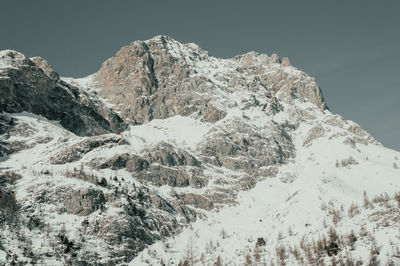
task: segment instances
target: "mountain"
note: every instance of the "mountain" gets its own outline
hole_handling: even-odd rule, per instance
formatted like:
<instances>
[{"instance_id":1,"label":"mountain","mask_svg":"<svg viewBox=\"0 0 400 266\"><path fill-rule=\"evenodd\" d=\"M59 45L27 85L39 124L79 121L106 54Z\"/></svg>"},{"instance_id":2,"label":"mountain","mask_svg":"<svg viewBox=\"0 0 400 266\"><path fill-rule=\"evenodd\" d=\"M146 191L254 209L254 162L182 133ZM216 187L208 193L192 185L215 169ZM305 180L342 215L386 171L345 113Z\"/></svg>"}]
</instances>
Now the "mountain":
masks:
<instances>
[{"instance_id":1,"label":"mountain","mask_svg":"<svg viewBox=\"0 0 400 266\"><path fill-rule=\"evenodd\" d=\"M4 112L13 113L25 111L43 116L51 120L59 121L60 125L76 134L81 136L102 134L110 132L118 132L123 130L123 122L121 118L113 112L102 105L99 100L79 89L59 79L58 75L43 58L37 57L30 59L26 58L23 54L10 50L5 50L0 53L0 58L1 62L0 69L1 94L0 103L0 111Z\"/></svg>"},{"instance_id":2,"label":"mountain","mask_svg":"<svg viewBox=\"0 0 400 266\"><path fill-rule=\"evenodd\" d=\"M395 265L400 263L400 185L399 152L385 148L357 124L330 112L316 80L291 65L289 59L252 52L229 59L214 58L195 44L183 44L167 36L158 36L146 41L136 41L120 49L115 56L104 62L97 73L79 79L61 77L43 58L29 58L13 50L0 51L0 185L0 262L9 264L70 265L240 265Z\"/></svg>"}]
</instances>

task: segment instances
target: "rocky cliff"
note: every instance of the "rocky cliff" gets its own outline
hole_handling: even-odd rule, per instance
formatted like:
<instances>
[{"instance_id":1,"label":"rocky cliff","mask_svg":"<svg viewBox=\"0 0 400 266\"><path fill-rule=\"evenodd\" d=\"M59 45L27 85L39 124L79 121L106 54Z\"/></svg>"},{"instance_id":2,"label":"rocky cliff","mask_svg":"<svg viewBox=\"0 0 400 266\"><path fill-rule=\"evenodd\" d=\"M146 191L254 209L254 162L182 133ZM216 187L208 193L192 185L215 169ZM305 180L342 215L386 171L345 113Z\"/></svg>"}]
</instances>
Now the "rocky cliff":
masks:
<instances>
[{"instance_id":1,"label":"rocky cliff","mask_svg":"<svg viewBox=\"0 0 400 266\"><path fill-rule=\"evenodd\" d=\"M59 79L58 75L50 66L46 61L38 57L33 58L30 60L20 53L11 50L1 51L0 58L1 63L0 76L0 112L19 113L24 111L43 116L51 120L59 121L60 125L80 136L85 135L92 135L103 134L109 132L120 132L124 127L124 123L117 114L101 105L99 101L91 98L88 94L78 88L66 83Z\"/></svg>"},{"instance_id":2,"label":"rocky cliff","mask_svg":"<svg viewBox=\"0 0 400 266\"><path fill-rule=\"evenodd\" d=\"M120 111L122 116L133 123L140 124L156 119L161 119L177 115L189 115L196 112L202 114L205 120L214 122L224 117L227 108L216 109L217 100L225 100L224 95L217 95L226 92L244 89L250 92L267 95L272 98L276 96L277 91L284 95L285 100L296 97L313 103L322 110L326 109L326 104L320 89L313 79L290 66L289 60L286 58L281 61L276 54L269 57L264 54L250 53L228 60L214 58L194 44L182 44L167 36L158 36L148 41L136 41L120 49L115 56L104 62L100 70L95 74L94 79L98 84L101 96L110 100Z\"/></svg>"}]
</instances>

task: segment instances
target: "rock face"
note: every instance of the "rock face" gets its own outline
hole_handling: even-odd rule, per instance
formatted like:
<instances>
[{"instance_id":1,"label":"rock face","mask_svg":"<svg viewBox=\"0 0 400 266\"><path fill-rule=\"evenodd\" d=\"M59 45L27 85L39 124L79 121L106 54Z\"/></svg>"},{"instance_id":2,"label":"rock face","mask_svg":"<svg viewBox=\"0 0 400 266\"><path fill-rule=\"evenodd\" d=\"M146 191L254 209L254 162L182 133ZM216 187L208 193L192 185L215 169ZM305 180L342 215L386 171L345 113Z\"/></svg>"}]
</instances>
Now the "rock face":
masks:
<instances>
[{"instance_id":1,"label":"rock face","mask_svg":"<svg viewBox=\"0 0 400 266\"><path fill-rule=\"evenodd\" d=\"M209 159L215 158L208 162L216 165L223 166L229 169L236 170L241 170L253 175L259 168L283 163L288 159L294 155L294 147L290 137L284 130L275 124L268 125L270 129L275 130L274 134L267 137L247 124L240 121L233 121L223 130L219 130L210 134L200 147L201 154Z\"/></svg>"},{"instance_id":2,"label":"rock face","mask_svg":"<svg viewBox=\"0 0 400 266\"><path fill-rule=\"evenodd\" d=\"M29 59L34 62L44 73L52 79L59 80L59 76L58 74L48 62L44 59L40 57L33 57Z\"/></svg>"},{"instance_id":3,"label":"rock face","mask_svg":"<svg viewBox=\"0 0 400 266\"><path fill-rule=\"evenodd\" d=\"M277 55L268 56L252 53L237 57L233 60L224 60L211 57L196 45L190 44L182 44L166 36L159 36L147 41L136 41L120 49L115 56L106 61L95 75L95 79L101 89L99 94L114 104L125 120L134 124L140 124L148 122L154 119L161 119L177 115L188 115L198 112L204 116L204 121L215 122L225 117L226 112L211 104L215 99L214 91L219 89L226 90L230 87L245 87L250 91L257 91L272 88L278 90L289 91L296 87L298 97L309 100L322 109L327 108L318 85L304 74L300 79L280 69L280 61ZM245 79L229 78L238 72L247 74ZM289 59L283 58L282 67L290 66ZM276 74L270 74L269 67L276 68Z\"/></svg>"},{"instance_id":4,"label":"rock face","mask_svg":"<svg viewBox=\"0 0 400 266\"><path fill-rule=\"evenodd\" d=\"M101 169L105 169L109 168L114 170L125 169L132 173L133 177L138 180L148 182L157 186L168 185L172 187L186 187L188 186L197 188L202 187L208 183L205 177L201 166L201 162L187 151L180 150L169 144L162 142L151 149L145 149L140 151L142 156L127 153L114 155L113 157L104 160L97 158L90 163L91 166Z\"/></svg>"},{"instance_id":5,"label":"rock face","mask_svg":"<svg viewBox=\"0 0 400 266\"><path fill-rule=\"evenodd\" d=\"M78 188L70 190L72 189L68 186L61 186L52 191L49 194L45 193L41 194L38 200L43 202L57 204L57 202L61 202L62 204L59 210L61 213L65 212L76 215L82 216L86 216L104 207L106 200L104 194L102 190L90 187L80 189Z\"/></svg>"},{"instance_id":6,"label":"rock face","mask_svg":"<svg viewBox=\"0 0 400 266\"><path fill-rule=\"evenodd\" d=\"M83 155L97 148L108 144L113 145L117 145L122 142L123 139L121 137L109 136L99 136L101 137L96 137L83 140L65 149L50 158L51 163L56 164L63 164L76 161L80 159Z\"/></svg>"},{"instance_id":7,"label":"rock face","mask_svg":"<svg viewBox=\"0 0 400 266\"><path fill-rule=\"evenodd\" d=\"M103 106L99 106L80 90L60 81L56 72L50 68L47 62L39 58L34 58L33 61L21 54L11 50L0 51L0 66L2 66L0 73L0 111L3 112L13 113L26 111L43 116L51 120L59 121L62 126L78 135L95 135L110 132L119 132L124 128L124 124L118 116L110 110L106 110Z\"/></svg>"}]
</instances>

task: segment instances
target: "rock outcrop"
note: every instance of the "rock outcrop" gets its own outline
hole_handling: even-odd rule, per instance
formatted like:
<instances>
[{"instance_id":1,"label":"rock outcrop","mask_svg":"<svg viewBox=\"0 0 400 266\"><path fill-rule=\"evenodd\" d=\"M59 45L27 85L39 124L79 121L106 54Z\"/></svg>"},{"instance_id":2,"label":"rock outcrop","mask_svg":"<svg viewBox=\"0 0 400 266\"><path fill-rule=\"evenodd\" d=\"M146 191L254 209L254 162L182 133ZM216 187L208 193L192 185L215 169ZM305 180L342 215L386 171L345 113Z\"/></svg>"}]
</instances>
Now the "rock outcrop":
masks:
<instances>
[{"instance_id":1,"label":"rock outcrop","mask_svg":"<svg viewBox=\"0 0 400 266\"><path fill-rule=\"evenodd\" d=\"M97 148L108 144L113 145L123 144L123 138L115 136L99 136L97 137L85 139L77 143L72 145L56 154L49 159L52 164L63 164L76 161L80 159L83 155Z\"/></svg>"},{"instance_id":2,"label":"rock outcrop","mask_svg":"<svg viewBox=\"0 0 400 266\"><path fill-rule=\"evenodd\" d=\"M297 90L297 97L311 102L323 109L327 108L320 89L313 79L301 72L291 67L288 58L282 58L282 64L276 53L269 57L265 54L251 53L236 57L232 60L222 60L209 56L207 52L192 44L182 44L166 36L158 36L150 40L134 42L120 49L115 56L105 61L94 77L100 90L99 94L111 102L127 122L134 124L142 124L155 119L161 119L177 115L187 116L196 113L203 116L205 121L213 123L226 117L226 111L212 104L218 98L214 91L245 87L247 91L257 92L268 89L273 87L274 93L282 89L285 93L280 100L286 101L293 88ZM301 75L291 74L297 71ZM289 70L284 70L280 68L285 67ZM246 79L241 75L246 74Z\"/></svg>"},{"instance_id":3,"label":"rock outcrop","mask_svg":"<svg viewBox=\"0 0 400 266\"><path fill-rule=\"evenodd\" d=\"M76 215L82 216L86 216L104 207L106 200L104 194L102 190L91 187L78 188L72 189L68 186L60 186L50 191L46 191L38 196L36 200L39 202L44 202L47 204L51 203L56 205L61 202L61 204L58 211L61 213L65 212Z\"/></svg>"},{"instance_id":4,"label":"rock outcrop","mask_svg":"<svg viewBox=\"0 0 400 266\"><path fill-rule=\"evenodd\" d=\"M32 61L20 53L10 50L0 51L0 111L3 112L13 113L27 111L47 118L51 120L59 121L62 126L78 135L96 135L111 132L119 132L124 128L124 124L118 115L109 110L105 112L105 108L92 101L80 90L60 81L56 72L50 68L47 62L42 59L36 58Z\"/></svg>"}]
</instances>

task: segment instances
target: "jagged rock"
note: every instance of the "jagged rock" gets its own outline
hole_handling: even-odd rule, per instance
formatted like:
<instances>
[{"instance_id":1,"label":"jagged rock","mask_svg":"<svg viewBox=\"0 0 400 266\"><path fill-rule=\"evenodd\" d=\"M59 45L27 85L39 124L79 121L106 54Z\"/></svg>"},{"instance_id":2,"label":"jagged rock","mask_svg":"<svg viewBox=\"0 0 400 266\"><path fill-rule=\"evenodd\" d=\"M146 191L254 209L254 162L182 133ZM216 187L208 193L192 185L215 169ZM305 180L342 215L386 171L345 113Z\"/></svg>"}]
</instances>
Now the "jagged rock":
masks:
<instances>
[{"instance_id":1,"label":"jagged rock","mask_svg":"<svg viewBox=\"0 0 400 266\"><path fill-rule=\"evenodd\" d=\"M266 65L269 63L268 59L269 59L267 55L265 54L260 54L256 52L251 52L241 55L235 57L234 60L238 61L242 66L246 67L260 65Z\"/></svg>"},{"instance_id":2,"label":"jagged rock","mask_svg":"<svg viewBox=\"0 0 400 266\"><path fill-rule=\"evenodd\" d=\"M92 220L88 227L87 234L95 236L106 243L109 255L114 261L114 263L121 263L124 261L117 259L121 257L125 257L125 260L130 260L133 258L148 245L152 244L157 237L152 234L141 225L139 221L133 217L123 214L119 216L111 216L101 217L100 219ZM123 249L117 248L124 245Z\"/></svg>"},{"instance_id":3,"label":"jagged rock","mask_svg":"<svg viewBox=\"0 0 400 266\"><path fill-rule=\"evenodd\" d=\"M8 147L7 143L3 143L5 142L0 141L0 157L2 157L8 154L10 154L14 152L10 147Z\"/></svg>"},{"instance_id":4,"label":"jagged rock","mask_svg":"<svg viewBox=\"0 0 400 266\"><path fill-rule=\"evenodd\" d=\"M133 155L126 153L123 154L119 154L115 155L111 158L105 160L96 158L89 164L93 167L100 169L104 169L109 168L115 170L126 168L127 171L132 172L136 172L148 169L149 165L149 163L141 157L137 155Z\"/></svg>"},{"instance_id":5,"label":"jagged rock","mask_svg":"<svg viewBox=\"0 0 400 266\"><path fill-rule=\"evenodd\" d=\"M66 212L70 214L73 214L81 216L86 216L104 207L106 203L105 195L102 190L92 187L72 188L69 186L59 186L51 190L44 190L35 197L37 201L42 203L49 204L51 203L59 206L60 213Z\"/></svg>"},{"instance_id":6,"label":"jagged rock","mask_svg":"<svg viewBox=\"0 0 400 266\"><path fill-rule=\"evenodd\" d=\"M4 135L1 137L7 139L11 133L9 133L15 125L16 124L14 120L11 116L4 114L0 114L0 135ZM9 143L5 142L6 141L0 139L0 157L13 153L14 151L9 145Z\"/></svg>"},{"instance_id":7,"label":"jagged rock","mask_svg":"<svg viewBox=\"0 0 400 266\"><path fill-rule=\"evenodd\" d=\"M226 116L226 112L219 110L213 106L211 105L209 105L204 111L203 117L206 122L214 123L222 119Z\"/></svg>"},{"instance_id":8,"label":"jagged rock","mask_svg":"<svg viewBox=\"0 0 400 266\"><path fill-rule=\"evenodd\" d=\"M177 195L175 196L185 204L193 206L199 208L207 210L211 210L214 206L214 203L205 197L204 196L192 193L182 193L184 194Z\"/></svg>"},{"instance_id":9,"label":"jagged rock","mask_svg":"<svg viewBox=\"0 0 400 266\"><path fill-rule=\"evenodd\" d=\"M285 57L282 58L281 66L286 67L287 67L291 66L289 58Z\"/></svg>"},{"instance_id":10,"label":"jagged rock","mask_svg":"<svg viewBox=\"0 0 400 266\"><path fill-rule=\"evenodd\" d=\"M196 188L200 188L207 184L207 182L201 169L195 168L189 168L177 167L173 168L156 164L152 164L146 171L137 172L132 175L139 180L149 182L157 186L168 185L172 187L186 187L188 186Z\"/></svg>"},{"instance_id":11,"label":"jagged rock","mask_svg":"<svg viewBox=\"0 0 400 266\"><path fill-rule=\"evenodd\" d=\"M200 161L192 155L186 151L177 149L169 144L163 142L151 149L141 150L142 156L128 154L128 153L114 155L112 158L104 160L94 159L91 163L92 166L100 169L110 168L115 170L125 168L130 172L138 172L144 170L149 170L149 166L153 164L172 167L177 166L186 166L201 167ZM150 169L160 169L156 167ZM79 147L83 145L81 144L76 146ZM79 152L81 153L86 153L87 152ZM69 155L71 152L67 152Z\"/></svg>"},{"instance_id":12,"label":"jagged rock","mask_svg":"<svg viewBox=\"0 0 400 266\"><path fill-rule=\"evenodd\" d=\"M83 155L99 147L103 146L107 144L113 144L118 145L118 144L122 138L118 136L99 136L97 137L89 138L75 144L58 153L50 158L50 162L53 164L63 164L79 160Z\"/></svg>"},{"instance_id":13,"label":"jagged rock","mask_svg":"<svg viewBox=\"0 0 400 266\"><path fill-rule=\"evenodd\" d=\"M97 86L101 88L99 94L114 104L125 120L133 124L142 124L155 119L161 119L177 115L187 116L200 111L204 116L204 120L212 123L225 117L226 112L213 105L215 98L213 94L216 87L230 91L226 88L239 88L243 87L250 91L256 92L262 88L273 88L275 92L281 89L289 91L295 86L298 90L298 98L306 99L323 109L327 108L318 85L306 75L302 76L298 75L294 77L282 70L267 71L263 66L280 63L279 57L275 54L269 56L252 52L235 58L229 63L210 57L208 53L191 44L182 44L166 36L159 36L147 41L136 41L120 49L115 56L107 60L94 76ZM206 65L210 68L218 69L222 63L230 70L220 74L217 72L211 76L206 74L199 66ZM283 66L290 66L289 59L283 58ZM243 77L241 72L253 79ZM208 102L210 107L203 108Z\"/></svg>"},{"instance_id":14,"label":"jagged rock","mask_svg":"<svg viewBox=\"0 0 400 266\"><path fill-rule=\"evenodd\" d=\"M144 159L150 163L157 163L164 166L191 166L200 167L201 165L200 161L186 151L182 150L176 149L171 145L163 142L158 145L154 148L146 151L142 151Z\"/></svg>"},{"instance_id":15,"label":"jagged rock","mask_svg":"<svg viewBox=\"0 0 400 266\"><path fill-rule=\"evenodd\" d=\"M120 131L124 128L124 124L120 118L116 114L109 110L109 116L104 117L95 104L89 104L85 105L80 102L82 95L81 91L66 84L54 78L55 74L47 68L47 64L38 59L34 59L41 65L45 65L45 70L43 70L33 62L20 53L10 50L0 51L0 60L2 65L8 66L2 70L0 80L0 111L3 112L13 113L25 111L44 116L49 119L59 121L62 126L78 135L94 135Z\"/></svg>"},{"instance_id":16,"label":"jagged rock","mask_svg":"<svg viewBox=\"0 0 400 266\"><path fill-rule=\"evenodd\" d=\"M4 223L8 223L11 225L15 221L19 219L18 211L20 207L16 199L15 194L15 188L14 186L16 181L22 178L22 176L12 171L6 171L4 172L0 172L0 226L4 226Z\"/></svg>"},{"instance_id":17,"label":"jagged rock","mask_svg":"<svg viewBox=\"0 0 400 266\"><path fill-rule=\"evenodd\" d=\"M58 80L59 79L59 75L58 74L48 62L44 59L40 57L33 57L29 59L31 60L41 69L42 69L45 74L51 78L54 79Z\"/></svg>"},{"instance_id":18,"label":"jagged rock","mask_svg":"<svg viewBox=\"0 0 400 266\"><path fill-rule=\"evenodd\" d=\"M6 114L0 114L0 135L2 135L4 134L13 128L16 124L16 123L15 119L10 116Z\"/></svg>"},{"instance_id":19,"label":"jagged rock","mask_svg":"<svg viewBox=\"0 0 400 266\"><path fill-rule=\"evenodd\" d=\"M314 140L323 136L324 136L325 132L324 128L321 126L317 126L312 128L308 131L307 136L303 143L303 146L305 146L309 144Z\"/></svg>"},{"instance_id":20,"label":"jagged rock","mask_svg":"<svg viewBox=\"0 0 400 266\"><path fill-rule=\"evenodd\" d=\"M192 100L189 88L179 85L187 80L189 71L183 62L179 61L170 54L166 45L165 37L161 37L159 41L142 42L138 41L124 47L112 58L106 61L96 75L96 79L103 88L99 95L108 98L115 104L121 104L124 108L119 110L124 118L136 124L141 124L149 121L155 118L164 118L179 114L184 115L188 115L194 112L197 108L191 105ZM177 83L177 85L171 87L169 82ZM179 93L170 94L174 91ZM130 74L135 72L135 76Z\"/></svg>"},{"instance_id":21,"label":"jagged rock","mask_svg":"<svg viewBox=\"0 0 400 266\"><path fill-rule=\"evenodd\" d=\"M127 163L130 159L130 155L127 153L123 153L125 154L118 154L109 159L97 166L96 164L92 164L93 166L98 168L101 169L110 168L114 170L125 168Z\"/></svg>"},{"instance_id":22,"label":"jagged rock","mask_svg":"<svg viewBox=\"0 0 400 266\"><path fill-rule=\"evenodd\" d=\"M227 168L234 170L242 170L248 173L253 173L261 167L282 163L293 155L294 149L290 136L278 126L272 123L270 126L275 132L269 136L264 136L245 123L238 121L230 121L229 128L224 132L218 131L209 135L200 147L201 154L207 157L215 157L215 162ZM267 145L270 149L264 149ZM212 162L210 159L206 162Z\"/></svg>"},{"instance_id":23,"label":"jagged rock","mask_svg":"<svg viewBox=\"0 0 400 266\"><path fill-rule=\"evenodd\" d=\"M104 205L106 201L104 195L103 191L96 189L90 188L88 189L84 189L70 190L63 195L64 199L63 203L65 207L67 213L79 215L88 215L93 212L99 209ZM58 193L59 195L62 193Z\"/></svg>"},{"instance_id":24,"label":"jagged rock","mask_svg":"<svg viewBox=\"0 0 400 266\"><path fill-rule=\"evenodd\" d=\"M138 156L132 155L134 156L130 156L128 162L127 160L126 167L127 171L132 172L136 172L148 169L149 165L149 163L145 160Z\"/></svg>"},{"instance_id":25,"label":"jagged rock","mask_svg":"<svg viewBox=\"0 0 400 266\"><path fill-rule=\"evenodd\" d=\"M277 64L280 63L280 59L278 55L275 53L273 53L269 59L269 63L273 64Z\"/></svg>"}]
</instances>

